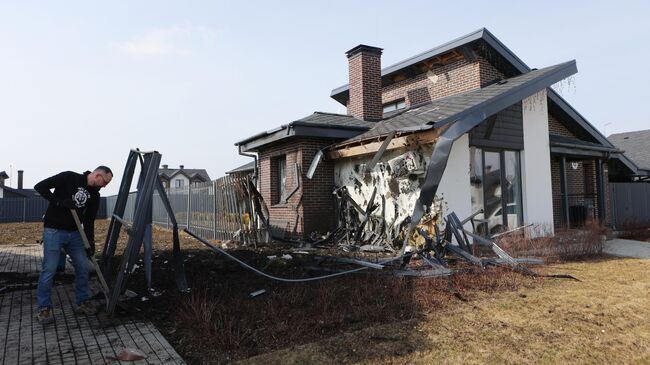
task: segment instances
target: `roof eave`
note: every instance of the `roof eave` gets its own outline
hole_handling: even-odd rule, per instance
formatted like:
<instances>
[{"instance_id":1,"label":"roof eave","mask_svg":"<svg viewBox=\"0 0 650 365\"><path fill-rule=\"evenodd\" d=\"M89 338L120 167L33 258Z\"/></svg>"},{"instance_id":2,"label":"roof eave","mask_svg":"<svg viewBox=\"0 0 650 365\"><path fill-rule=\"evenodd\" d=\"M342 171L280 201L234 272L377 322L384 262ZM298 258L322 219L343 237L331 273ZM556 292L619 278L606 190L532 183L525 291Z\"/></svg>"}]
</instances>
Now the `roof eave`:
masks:
<instances>
[{"instance_id":1,"label":"roof eave","mask_svg":"<svg viewBox=\"0 0 650 365\"><path fill-rule=\"evenodd\" d=\"M271 134L261 136L257 138L252 138L245 142L236 144L241 147L242 152L255 152L264 147L282 140L294 137L311 137L337 139L348 139L358 135L364 131L368 130L368 128L362 129L355 127L336 127L325 125L321 125L302 122L294 122L289 125Z\"/></svg>"}]
</instances>

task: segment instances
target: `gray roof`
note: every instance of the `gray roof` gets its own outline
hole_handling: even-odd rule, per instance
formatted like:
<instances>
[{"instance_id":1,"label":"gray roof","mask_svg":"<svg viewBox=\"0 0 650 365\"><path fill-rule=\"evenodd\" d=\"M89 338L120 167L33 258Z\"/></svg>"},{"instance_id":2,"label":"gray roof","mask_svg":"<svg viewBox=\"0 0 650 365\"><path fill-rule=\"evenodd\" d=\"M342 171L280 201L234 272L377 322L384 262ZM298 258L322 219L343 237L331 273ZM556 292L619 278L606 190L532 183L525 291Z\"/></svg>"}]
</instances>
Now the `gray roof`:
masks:
<instances>
[{"instance_id":1,"label":"gray roof","mask_svg":"<svg viewBox=\"0 0 650 365\"><path fill-rule=\"evenodd\" d=\"M296 136L327 138L345 139L353 137L368 130L376 124L374 123L361 120L349 115L320 112L314 112L313 114L265 132L260 133L235 143L236 146L241 146L243 150L254 150L267 144L283 139Z\"/></svg>"},{"instance_id":2,"label":"gray roof","mask_svg":"<svg viewBox=\"0 0 650 365\"><path fill-rule=\"evenodd\" d=\"M210 181L210 177L205 169L186 169L188 168L179 169L159 168L159 175L169 179L178 174L181 174L185 176L189 179L194 179L199 178L203 181Z\"/></svg>"},{"instance_id":3,"label":"gray roof","mask_svg":"<svg viewBox=\"0 0 650 365\"><path fill-rule=\"evenodd\" d=\"M293 122L292 125L313 125L335 127L352 128L361 130L365 130L372 127L375 123L361 120L349 115L321 112L315 112L312 114Z\"/></svg>"},{"instance_id":4,"label":"gray roof","mask_svg":"<svg viewBox=\"0 0 650 365\"><path fill-rule=\"evenodd\" d=\"M8 192L16 194L27 198L31 198L40 197L40 195L36 190L32 189L22 189L12 188L7 186L3 186L2 189Z\"/></svg>"},{"instance_id":5,"label":"gray roof","mask_svg":"<svg viewBox=\"0 0 650 365\"><path fill-rule=\"evenodd\" d=\"M415 106L393 115L379 122L369 131L349 140L343 143L353 142L385 135L392 131L407 132L441 126L471 113L481 113L485 112L482 108L500 99L508 105L500 105L503 110L521 99L517 98L513 99L507 97L521 91L526 88L528 92L518 94L522 99L576 72L575 60L538 70L532 71L522 75L498 82L487 87L466 92L435 100L419 106Z\"/></svg>"},{"instance_id":6,"label":"gray roof","mask_svg":"<svg viewBox=\"0 0 650 365\"><path fill-rule=\"evenodd\" d=\"M249 172L254 171L255 165L255 161L250 161L252 162L247 163L236 168L226 172L226 174L230 174L244 172Z\"/></svg>"},{"instance_id":7,"label":"gray roof","mask_svg":"<svg viewBox=\"0 0 650 365\"><path fill-rule=\"evenodd\" d=\"M646 170L650 170L650 128L649 130L645 130L621 133L613 134L607 137L615 146L624 151L624 154L629 158L640 168Z\"/></svg>"},{"instance_id":8,"label":"gray roof","mask_svg":"<svg viewBox=\"0 0 650 365\"><path fill-rule=\"evenodd\" d=\"M4 179L8 179L9 178L8 174L4 171L0 171L0 178Z\"/></svg>"}]
</instances>

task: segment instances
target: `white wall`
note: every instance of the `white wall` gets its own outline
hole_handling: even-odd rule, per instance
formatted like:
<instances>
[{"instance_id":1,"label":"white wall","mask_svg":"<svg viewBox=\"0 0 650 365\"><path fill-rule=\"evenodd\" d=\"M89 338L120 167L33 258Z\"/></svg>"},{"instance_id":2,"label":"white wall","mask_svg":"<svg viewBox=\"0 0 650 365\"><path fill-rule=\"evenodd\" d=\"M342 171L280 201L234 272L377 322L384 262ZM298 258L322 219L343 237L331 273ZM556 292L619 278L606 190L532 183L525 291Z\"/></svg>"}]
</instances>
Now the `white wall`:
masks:
<instances>
[{"instance_id":1,"label":"white wall","mask_svg":"<svg viewBox=\"0 0 650 365\"><path fill-rule=\"evenodd\" d=\"M444 210L445 215L454 211L461 220L465 218L471 214L470 156L469 153L469 135L465 134L457 140L453 144L446 169L444 173L437 192L437 196L442 197L447 204Z\"/></svg>"},{"instance_id":2,"label":"white wall","mask_svg":"<svg viewBox=\"0 0 650 365\"><path fill-rule=\"evenodd\" d=\"M522 101L524 148L521 154L522 168L522 184L524 219L525 223L542 224L551 235L553 231L553 218L552 187L548 122L548 111L546 90L542 90Z\"/></svg>"},{"instance_id":3,"label":"white wall","mask_svg":"<svg viewBox=\"0 0 650 365\"><path fill-rule=\"evenodd\" d=\"M176 188L176 180L183 180L183 187L185 187L189 186L189 179L183 175L181 174L177 174L170 179L170 188L172 189Z\"/></svg>"}]
</instances>

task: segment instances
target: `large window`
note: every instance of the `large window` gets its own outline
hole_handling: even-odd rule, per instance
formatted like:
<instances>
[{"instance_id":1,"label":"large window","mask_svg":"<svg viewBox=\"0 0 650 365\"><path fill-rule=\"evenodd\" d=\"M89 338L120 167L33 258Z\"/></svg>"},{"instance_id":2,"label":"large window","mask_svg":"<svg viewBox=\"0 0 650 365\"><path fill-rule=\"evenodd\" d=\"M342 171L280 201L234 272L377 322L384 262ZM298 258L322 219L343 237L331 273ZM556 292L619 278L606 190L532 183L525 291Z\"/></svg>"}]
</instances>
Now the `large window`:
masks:
<instances>
[{"instance_id":1,"label":"large window","mask_svg":"<svg viewBox=\"0 0 650 365\"><path fill-rule=\"evenodd\" d=\"M515 228L521 225L523 220L521 197L521 175L519 151L484 149L476 147L470 147L470 170L471 200L473 212L483 208L484 212L476 217L479 223L477 228L482 235L494 234L507 229Z\"/></svg>"},{"instance_id":2,"label":"large window","mask_svg":"<svg viewBox=\"0 0 650 365\"><path fill-rule=\"evenodd\" d=\"M174 183L175 188L180 188L184 187L184 180L182 179L176 179L175 178Z\"/></svg>"}]
</instances>

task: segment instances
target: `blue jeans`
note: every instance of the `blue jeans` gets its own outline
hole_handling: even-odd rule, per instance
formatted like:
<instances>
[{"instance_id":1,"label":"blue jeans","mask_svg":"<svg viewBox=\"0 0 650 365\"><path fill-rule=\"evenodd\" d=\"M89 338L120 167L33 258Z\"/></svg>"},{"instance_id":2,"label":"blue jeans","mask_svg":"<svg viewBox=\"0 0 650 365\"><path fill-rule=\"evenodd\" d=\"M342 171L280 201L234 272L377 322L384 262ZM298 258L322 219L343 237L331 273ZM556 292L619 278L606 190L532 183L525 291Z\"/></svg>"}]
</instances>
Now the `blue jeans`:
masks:
<instances>
[{"instance_id":1,"label":"blue jeans","mask_svg":"<svg viewBox=\"0 0 650 365\"><path fill-rule=\"evenodd\" d=\"M75 272L75 290L76 304L78 305L89 299L90 293L88 282L88 268L86 251L79 231L71 231L49 228L44 228L43 247L44 251L42 269L40 274L37 292L37 301L39 309L52 307L51 294L55 272L61 256L61 248L65 251L72 261Z\"/></svg>"}]
</instances>

